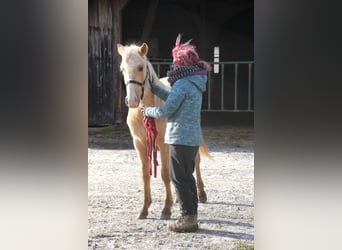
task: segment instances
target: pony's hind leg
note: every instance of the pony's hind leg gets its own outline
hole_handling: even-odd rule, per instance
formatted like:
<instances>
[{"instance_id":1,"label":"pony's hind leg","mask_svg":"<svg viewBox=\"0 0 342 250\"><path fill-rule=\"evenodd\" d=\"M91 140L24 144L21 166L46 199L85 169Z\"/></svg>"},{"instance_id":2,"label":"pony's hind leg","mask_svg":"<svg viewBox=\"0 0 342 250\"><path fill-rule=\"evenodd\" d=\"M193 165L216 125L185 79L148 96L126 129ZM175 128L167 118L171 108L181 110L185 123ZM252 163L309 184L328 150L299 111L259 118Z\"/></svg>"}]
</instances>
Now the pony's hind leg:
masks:
<instances>
[{"instance_id":1,"label":"pony's hind leg","mask_svg":"<svg viewBox=\"0 0 342 250\"><path fill-rule=\"evenodd\" d=\"M164 142L159 141L159 147L161 159L161 176L164 184L165 190L164 208L163 208L160 219L170 219L171 215L171 210L173 202L172 197L170 181L169 162L169 149L168 145L163 143Z\"/></svg>"},{"instance_id":2,"label":"pony's hind leg","mask_svg":"<svg viewBox=\"0 0 342 250\"><path fill-rule=\"evenodd\" d=\"M143 219L147 218L148 214L148 209L150 206L152 202L151 194L150 181L150 176L148 166L148 162L146 150L146 147L144 143L137 141L135 141L135 148L138 154L140 160L141 166L141 173L144 191L144 195L143 204L141 208L137 217L139 219Z\"/></svg>"},{"instance_id":3,"label":"pony's hind leg","mask_svg":"<svg viewBox=\"0 0 342 250\"><path fill-rule=\"evenodd\" d=\"M200 171L200 156L199 152L198 152L195 158L195 163L196 177L197 189L199 201L202 203L205 203L207 200L207 196L205 191L204 190L204 186Z\"/></svg>"}]
</instances>

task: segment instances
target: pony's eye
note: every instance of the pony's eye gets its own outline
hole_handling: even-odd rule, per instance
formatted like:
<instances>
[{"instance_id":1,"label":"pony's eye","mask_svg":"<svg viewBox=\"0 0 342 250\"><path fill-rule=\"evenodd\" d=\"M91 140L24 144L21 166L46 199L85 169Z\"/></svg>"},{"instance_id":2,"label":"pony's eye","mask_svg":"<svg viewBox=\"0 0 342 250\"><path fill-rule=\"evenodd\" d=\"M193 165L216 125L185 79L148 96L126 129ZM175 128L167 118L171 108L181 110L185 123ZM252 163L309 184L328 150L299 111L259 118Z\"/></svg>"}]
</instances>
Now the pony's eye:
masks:
<instances>
[{"instance_id":1,"label":"pony's eye","mask_svg":"<svg viewBox=\"0 0 342 250\"><path fill-rule=\"evenodd\" d=\"M143 67L141 66L139 66L138 69L139 72L142 72L143 71Z\"/></svg>"}]
</instances>

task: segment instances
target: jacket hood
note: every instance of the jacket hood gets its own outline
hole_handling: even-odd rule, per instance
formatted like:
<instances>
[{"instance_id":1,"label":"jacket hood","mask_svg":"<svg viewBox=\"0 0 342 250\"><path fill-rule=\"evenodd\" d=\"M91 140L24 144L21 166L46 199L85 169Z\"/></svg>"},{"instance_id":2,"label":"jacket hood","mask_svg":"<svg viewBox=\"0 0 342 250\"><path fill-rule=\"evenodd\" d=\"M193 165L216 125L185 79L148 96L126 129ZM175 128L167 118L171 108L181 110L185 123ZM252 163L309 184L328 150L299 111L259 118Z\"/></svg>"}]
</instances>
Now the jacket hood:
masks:
<instances>
[{"instance_id":1,"label":"jacket hood","mask_svg":"<svg viewBox=\"0 0 342 250\"><path fill-rule=\"evenodd\" d=\"M205 92L206 90L207 75L191 75L193 76L189 76L188 79L191 83L197 87L201 92Z\"/></svg>"}]
</instances>

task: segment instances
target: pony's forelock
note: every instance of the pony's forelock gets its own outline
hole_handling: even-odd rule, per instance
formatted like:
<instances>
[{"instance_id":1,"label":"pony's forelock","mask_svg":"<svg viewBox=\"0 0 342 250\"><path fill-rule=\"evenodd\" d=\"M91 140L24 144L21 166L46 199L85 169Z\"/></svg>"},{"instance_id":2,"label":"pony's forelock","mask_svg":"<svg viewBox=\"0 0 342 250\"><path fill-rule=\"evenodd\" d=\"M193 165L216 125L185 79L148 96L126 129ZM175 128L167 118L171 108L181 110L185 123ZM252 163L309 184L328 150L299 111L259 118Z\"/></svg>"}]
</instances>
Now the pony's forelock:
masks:
<instances>
[{"instance_id":1,"label":"pony's forelock","mask_svg":"<svg viewBox=\"0 0 342 250\"><path fill-rule=\"evenodd\" d=\"M128 63L129 62L134 63L130 65L132 66L144 62L144 59L147 59L146 55L142 56L143 60L142 58L141 60L141 56L138 51L139 48L140 47L135 44L132 44L130 45L125 46L124 54L122 56L122 62ZM125 64L128 66L129 66L129 64Z\"/></svg>"}]
</instances>

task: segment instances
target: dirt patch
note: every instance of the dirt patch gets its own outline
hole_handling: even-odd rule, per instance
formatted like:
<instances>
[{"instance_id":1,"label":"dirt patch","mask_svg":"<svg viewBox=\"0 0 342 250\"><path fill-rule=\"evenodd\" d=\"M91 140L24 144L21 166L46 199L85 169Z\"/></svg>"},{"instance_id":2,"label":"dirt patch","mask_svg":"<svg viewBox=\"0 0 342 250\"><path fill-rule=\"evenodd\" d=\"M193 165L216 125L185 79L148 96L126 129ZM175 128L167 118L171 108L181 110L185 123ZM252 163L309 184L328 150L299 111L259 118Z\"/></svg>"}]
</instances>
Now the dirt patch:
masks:
<instances>
[{"instance_id":1,"label":"dirt patch","mask_svg":"<svg viewBox=\"0 0 342 250\"><path fill-rule=\"evenodd\" d=\"M166 227L168 221L159 219L163 204L164 192L159 171L157 178L151 178L152 200L148 218L143 220L136 220L137 215L142 203L143 191L140 175L140 169L137 156L133 148L132 139L126 126L115 126L100 128L89 128L88 167L88 249L112 249L116 248L127 249L236 249L240 246L253 246L254 242L254 130L250 127L236 127L235 126L203 126L203 133L212 156L213 160L202 158L201 171L208 198L207 204L199 204L198 213L200 229L194 233L179 234L168 231ZM176 219L179 215L179 209L178 204L173 204L172 219Z\"/></svg>"}]
</instances>

